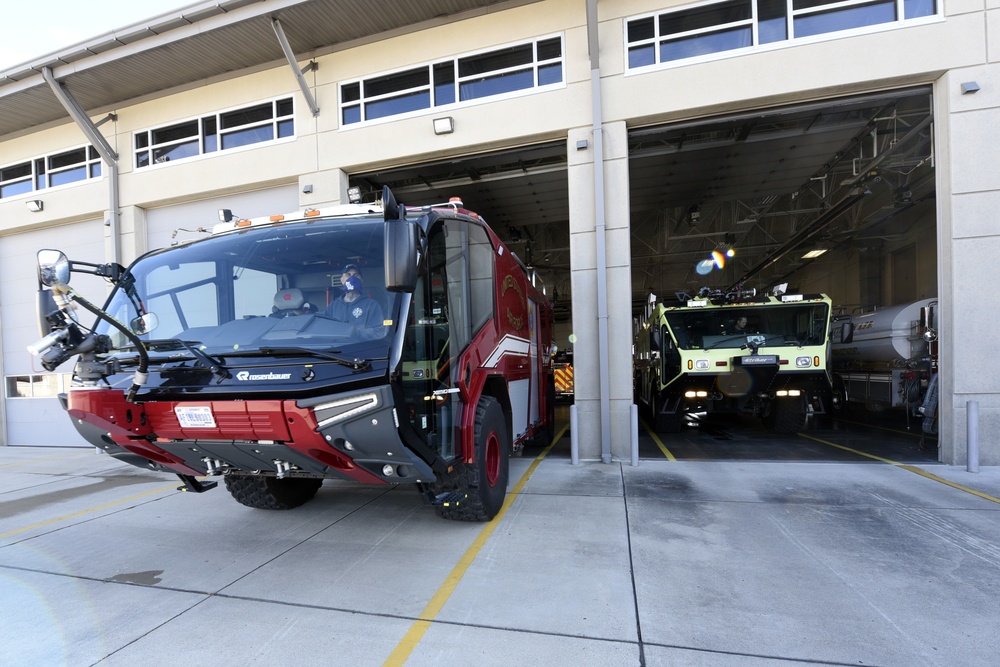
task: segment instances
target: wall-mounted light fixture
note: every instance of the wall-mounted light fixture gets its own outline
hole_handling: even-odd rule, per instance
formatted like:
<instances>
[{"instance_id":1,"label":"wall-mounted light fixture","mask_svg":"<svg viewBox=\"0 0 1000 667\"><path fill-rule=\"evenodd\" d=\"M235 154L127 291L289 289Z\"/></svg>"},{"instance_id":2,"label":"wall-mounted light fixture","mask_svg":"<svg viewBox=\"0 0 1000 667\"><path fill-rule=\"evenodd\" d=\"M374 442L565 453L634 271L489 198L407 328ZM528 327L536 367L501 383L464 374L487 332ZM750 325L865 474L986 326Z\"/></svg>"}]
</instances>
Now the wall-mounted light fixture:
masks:
<instances>
[{"instance_id":1,"label":"wall-mounted light fixture","mask_svg":"<svg viewBox=\"0 0 1000 667\"><path fill-rule=\"evenodd\" d=\"M43 210L44 204L42 200L27 200L26 205L29 211L34 212L39 212Z\"/></svg>"},{"instance_id":2,"label":"wall-mounted light fixture","mask_svg":"<svg viewBox=\"0 0 1000 667\"><path fill-rule=\"evenodd\" d=\"M436 135L448 134L454 132L454 119L451 117L444 117L433 119L433 128Z\"/></svg>"},{"instance_id":3,"label":"wall-mounted light fixture","mask_svg":"<svg viewBox=\"0 0 1000 667\"><path fill-rule=\"evenodd\" d=\"M973 94L979 91L980 87L978 83L974 81L964 82L961 85L961 92L963 95L968 94Z\"/></svg>"}]
</instances>

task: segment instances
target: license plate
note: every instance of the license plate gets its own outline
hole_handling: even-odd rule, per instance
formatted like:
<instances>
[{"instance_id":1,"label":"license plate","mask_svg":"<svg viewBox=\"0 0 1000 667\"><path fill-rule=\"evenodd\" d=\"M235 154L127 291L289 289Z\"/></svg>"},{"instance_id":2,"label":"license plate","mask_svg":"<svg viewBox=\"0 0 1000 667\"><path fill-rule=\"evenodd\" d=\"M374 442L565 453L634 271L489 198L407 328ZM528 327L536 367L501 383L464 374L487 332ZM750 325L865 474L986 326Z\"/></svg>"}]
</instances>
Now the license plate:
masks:
<instances>
[{"instance_id":1,"label":"license plate","mask_svg":"<svg viewBox=\"0 0 1000 667\"><path fill-rule=\"evenodd\" d=\"M174 410L182 428L216 428L216 423L210 407L206 406L177 406Z\"/></svg>"},{"instance_id":2,"label":"license plate","mask_svg":"<svg viewBox=\"0 0 1000 667\"><path fill-rule=\"evenodd\" d=\"M741 366L766 366L777 365L778 362L777 355L747 355L749 356L738 357Z\"/></svg>"}]
</instances>

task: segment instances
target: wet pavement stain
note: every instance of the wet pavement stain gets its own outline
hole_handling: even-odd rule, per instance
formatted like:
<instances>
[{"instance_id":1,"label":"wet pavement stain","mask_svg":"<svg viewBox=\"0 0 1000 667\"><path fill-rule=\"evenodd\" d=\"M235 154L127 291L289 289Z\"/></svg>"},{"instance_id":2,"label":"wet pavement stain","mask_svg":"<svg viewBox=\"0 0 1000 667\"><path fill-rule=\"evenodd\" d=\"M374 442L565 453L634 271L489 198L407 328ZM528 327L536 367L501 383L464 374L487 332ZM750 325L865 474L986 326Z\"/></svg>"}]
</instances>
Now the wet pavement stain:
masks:
<instances>
[{"instance_id":1,"label":"wet pavement stain","mask_svg":"<svg viewBox=\"0 0 1000 667\"><path fill-rule=\"evenodd\" d=\"M46 489L44 485L27 489L25 497L0 502L0 517L11 518L44 507L72 501L91 495L118 488L122 488L134 485L148 484L161 478L131 474L115 476L87 476L80 478L75 478L88 482L83 485L70 488L62 488L51 490Z\"/></svg>"},{"instance_id":2,"label":"wet pavement stain","mask_svg":"<svg viewBox=\"0 0 1000 667\"><path fill-rule=\"evenodd\" d=\"M134 584L138 585L151 586L158 584L162 581L161 575L163 574L164 570L151 570L139 572L118 574L107 580L113 582Z\"/></svg>"}]
</instances>

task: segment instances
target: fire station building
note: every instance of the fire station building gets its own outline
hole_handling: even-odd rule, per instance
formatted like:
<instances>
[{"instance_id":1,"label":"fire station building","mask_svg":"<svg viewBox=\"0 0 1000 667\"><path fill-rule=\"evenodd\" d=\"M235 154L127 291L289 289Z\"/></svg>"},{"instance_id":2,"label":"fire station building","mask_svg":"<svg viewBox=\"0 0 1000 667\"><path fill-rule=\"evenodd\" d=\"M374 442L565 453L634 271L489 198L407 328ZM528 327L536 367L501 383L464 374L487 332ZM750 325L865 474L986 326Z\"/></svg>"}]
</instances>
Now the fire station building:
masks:
<instances>
[{"instance_id":1,"label":"fire station building","mask_svg":"<svg viewBox=\"0 0 1000 667\"><path fill-rule=\"evenodd\" d=\"M37 338L35 254L41 248L61 249L73 260L127 264L146 251L206 234L224 207L246 218L377 197L388 184L402 204L438 203L456 195L484 217L517 255L544 277L555 308L557 348L572 348L580 456L589 459L627 458L632 434L634 320L651 294L743 283L765 289L778 282L829 295L842 312L935 299L936 428L941 462L966 465L970 406L974 406L983 465L1000 465L1000 362L992 337L1000 299L989 286L1000 282L1000 157L992 139L1000 118L1000 0L210 0L126 26L0 72L0 445L85 446L56 398L71 382L72 362L48 374L25 349ZM709 276L694 268L720 244L737 249L733 261ZM90 301L102 302L109 285L86 275L73 283ZM900 409L870 398L868 408Z\"/></svg>"}]
</instances>

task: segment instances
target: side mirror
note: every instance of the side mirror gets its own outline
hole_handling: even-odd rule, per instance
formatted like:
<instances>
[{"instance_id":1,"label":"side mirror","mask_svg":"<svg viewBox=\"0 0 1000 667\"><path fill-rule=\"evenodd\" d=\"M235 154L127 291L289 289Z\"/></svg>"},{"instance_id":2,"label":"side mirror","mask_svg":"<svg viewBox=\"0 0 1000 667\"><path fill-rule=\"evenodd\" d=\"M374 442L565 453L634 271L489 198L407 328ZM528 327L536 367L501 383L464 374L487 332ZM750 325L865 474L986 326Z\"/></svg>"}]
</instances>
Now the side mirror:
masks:
<instances>
[{"instance_id":1,"label":"side mirror","mask_svg":"<svg viewBox=\"0 0 1000 667\"><path fill-rule=\"evenodd\" d=\"M63 252L55 250L45 249L37 251L37 272L39 284L49 287L59 284L67 284L70 278L71 266L70 262Z\"/></svg>"},{"instance_id":2,"label":"side mirror","mask_svg":"<svg viewBox=\"0 0 1000 667\"><path fill-rule=\"evenodd\" d=\"M659 351L661 348L661 333L659 327L651 327L649 331L650 339L650 351Z\"/></svg>"},{"instance_id":3,"label":"side mirror","mask_svg":"<svg viewBox=\"0 0 1000 667\"><path fill-rule=\"evenodd\" d=\"M157 328L159 324L157 315L154 313L148 313L130 321L129 327L132 332L138 335L146 334Z\"/></svg>"},{"instance_id":4,"label":"side mirror","mask_svg":"<svg viewBox=\"0 0 1000 667\"><path fill-rule=\"evenodd\" d=\"M413 292L416 286L419 271L418 262L420 247L420 229L415 222L403 220L387 220L384 224L385 249L384 258L385 284L388 291L393 292Z\"/></svg>"},{"instance_id":5,"label":"side mirror","mask_svg":"<svg viewBox=\"0 0 1000 667\"><path fill-rule=\"evenodd\" d=\"M840 342L843 344L851 343L853 340L854 326L852 322L844 322L842 326L840 338Z\"/></svg>"}]
</instances>

